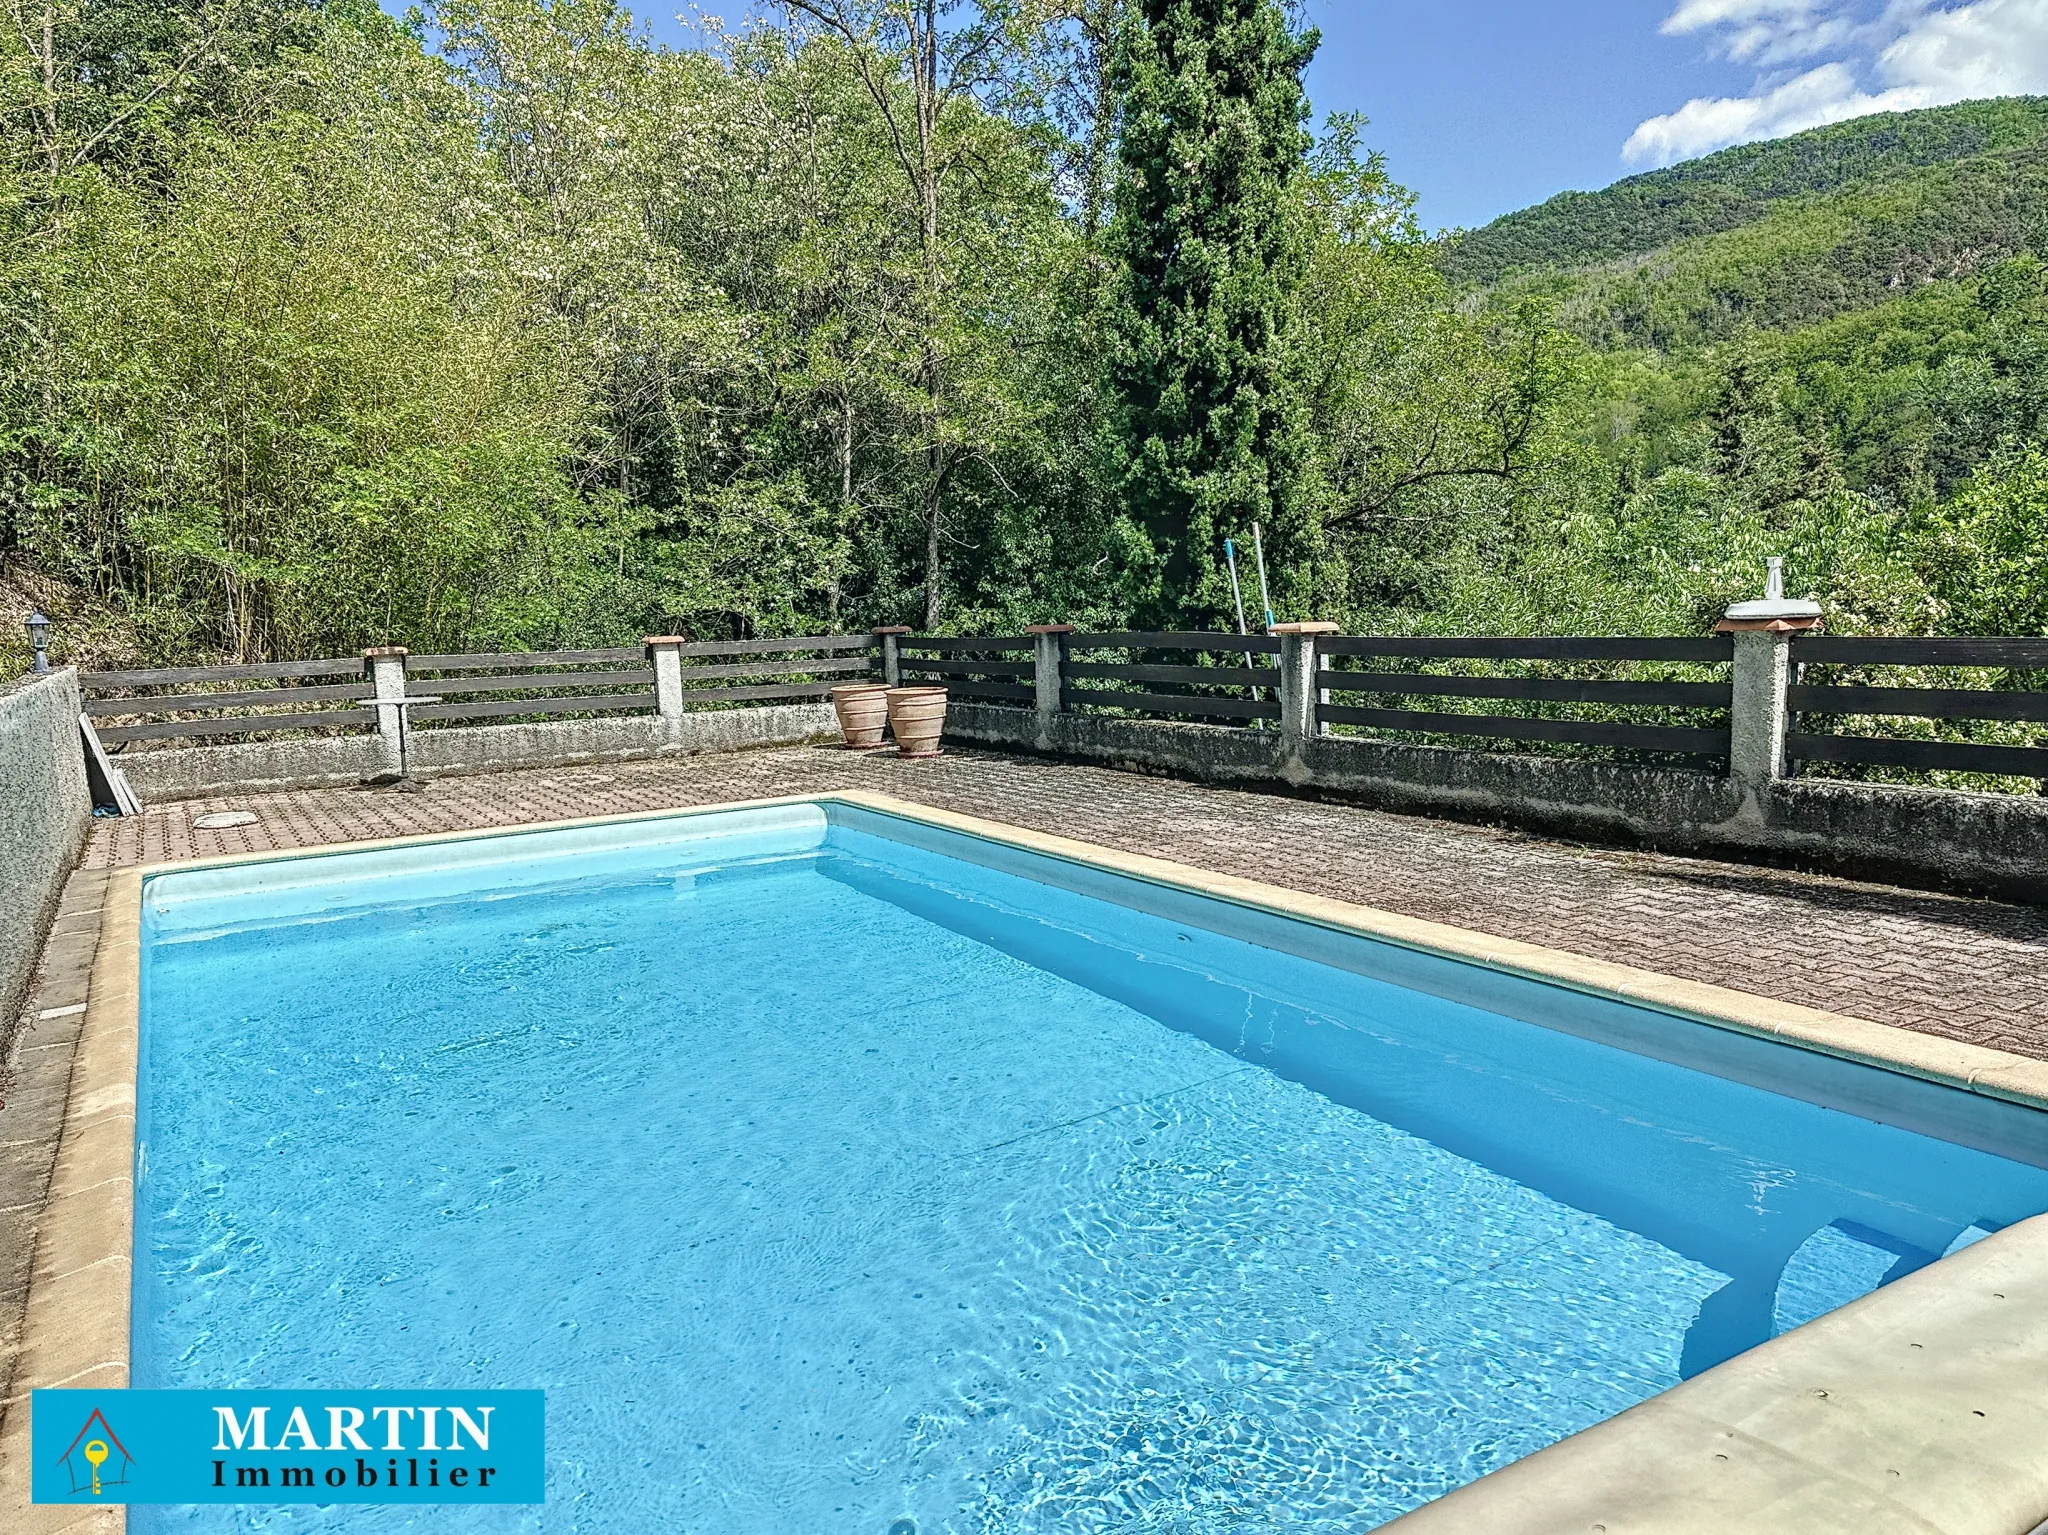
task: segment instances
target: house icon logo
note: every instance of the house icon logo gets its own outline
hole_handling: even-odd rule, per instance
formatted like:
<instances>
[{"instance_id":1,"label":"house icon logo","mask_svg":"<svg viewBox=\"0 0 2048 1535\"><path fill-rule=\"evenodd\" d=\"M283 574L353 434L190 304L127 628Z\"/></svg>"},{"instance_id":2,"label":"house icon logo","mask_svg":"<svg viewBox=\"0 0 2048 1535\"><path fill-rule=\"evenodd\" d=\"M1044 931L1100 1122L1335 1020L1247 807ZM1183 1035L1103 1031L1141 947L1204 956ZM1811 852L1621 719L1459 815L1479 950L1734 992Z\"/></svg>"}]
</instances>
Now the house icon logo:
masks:
<instances>
[{"instance_id":1,"label":"house icon logo","mask_svg":"<svg viewBox=\"0 0 2048 1535\"><path fill-rule=\"evenodd\" d=\"M102 1495L104 1486L125 1484L134 1462L99 1409L95 1408L59 1461L69 1474L72 1493L90 1492L95 1497Z\"/></svg>"}]
</instances>

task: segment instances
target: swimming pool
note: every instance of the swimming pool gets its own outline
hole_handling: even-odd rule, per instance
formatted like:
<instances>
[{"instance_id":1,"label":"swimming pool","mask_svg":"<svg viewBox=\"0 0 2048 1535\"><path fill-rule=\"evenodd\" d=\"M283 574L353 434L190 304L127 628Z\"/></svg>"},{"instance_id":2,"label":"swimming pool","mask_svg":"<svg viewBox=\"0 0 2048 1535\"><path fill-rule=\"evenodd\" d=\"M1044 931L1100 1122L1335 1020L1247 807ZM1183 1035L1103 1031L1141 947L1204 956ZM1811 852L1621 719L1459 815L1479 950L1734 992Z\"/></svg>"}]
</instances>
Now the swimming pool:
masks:
<instances>
[{"instance_id":1,"label":"swimming pool","mask_svg":"<svg viewBox=\"0 0 2048 1535\"><path fill-rule=\"evenodd\" d=\"M133 1510L137 1531L226 1527L930 1532L1359 1530L1469 1481L2048 1204L2048 1140L2031 1110L844 804L800 805L157 875L144 888L133 1384L544 1387L549 1392L550 1502L532 1509Z\"/></svg>"}]
</instances>

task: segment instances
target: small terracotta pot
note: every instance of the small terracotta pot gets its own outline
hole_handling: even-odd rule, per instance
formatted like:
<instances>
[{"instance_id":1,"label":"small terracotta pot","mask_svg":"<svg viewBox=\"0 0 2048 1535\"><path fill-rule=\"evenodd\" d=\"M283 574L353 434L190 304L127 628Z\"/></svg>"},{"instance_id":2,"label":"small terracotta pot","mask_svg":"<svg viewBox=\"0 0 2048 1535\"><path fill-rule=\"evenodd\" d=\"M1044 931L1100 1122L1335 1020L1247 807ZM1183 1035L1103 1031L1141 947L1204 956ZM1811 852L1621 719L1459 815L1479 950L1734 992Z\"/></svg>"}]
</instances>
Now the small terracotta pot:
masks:
<instances>
[{"instance_id":1,"label":"small terracotta pot","mask_svg":"<svg viewBox=\"0 0 2048 1535\"><path fill-rule=\"evenodd\" d=\"M888 689L883 684L851 684L833 687L831 697L846 749L871 750L884 745L884 733L888 718Z\"/></svg>"},{"instance_id":2,"label":"small terracotta pot","mask_svg":"<svg viewBox=\"0 0 2048 1535\"><path fill-rule=\"evenodd\" d=\"M910 687L892 689L887 692L887 706L890 723L898 744L899 755L906 758L930 758L942 755L939 747L947 706L947 690L942 687Z\"/></svg>"}]
</instances>

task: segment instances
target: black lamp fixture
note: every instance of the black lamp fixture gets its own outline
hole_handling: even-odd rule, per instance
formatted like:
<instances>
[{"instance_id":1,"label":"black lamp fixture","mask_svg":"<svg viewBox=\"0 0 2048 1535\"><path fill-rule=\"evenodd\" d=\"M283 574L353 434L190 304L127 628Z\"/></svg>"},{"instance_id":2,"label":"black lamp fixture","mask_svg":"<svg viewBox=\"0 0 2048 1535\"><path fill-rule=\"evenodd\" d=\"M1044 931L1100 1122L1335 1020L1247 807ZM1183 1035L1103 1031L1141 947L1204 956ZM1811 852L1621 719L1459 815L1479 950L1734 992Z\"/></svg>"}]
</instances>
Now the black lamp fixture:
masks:
<instances>
[{"instance_id":1,"label":"black lamp fixture","mask_svg":"<svg viewBox=\"0 0 2048 1535\"><path fill-rule=\"evenodd\" d=\"M47 654L47 640L50 621L39 609L33 609L24 622L33 652L32 672L40 674L50 670Z\"/></svg>"}]
</instances>

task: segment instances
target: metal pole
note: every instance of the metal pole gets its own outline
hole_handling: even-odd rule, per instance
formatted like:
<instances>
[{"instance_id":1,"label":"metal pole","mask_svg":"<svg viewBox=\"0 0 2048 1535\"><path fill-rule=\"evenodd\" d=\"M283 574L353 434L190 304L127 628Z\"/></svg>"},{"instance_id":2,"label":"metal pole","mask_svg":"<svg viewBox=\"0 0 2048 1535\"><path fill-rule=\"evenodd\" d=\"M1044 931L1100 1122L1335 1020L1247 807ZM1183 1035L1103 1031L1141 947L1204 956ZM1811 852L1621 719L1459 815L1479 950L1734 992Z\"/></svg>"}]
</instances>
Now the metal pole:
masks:
<instances>
[{"instance_id":1,"label":"metal pole","mask_svg":"<svg viewBox=\"0 0 2048 1535\"><path fill-rule=\"evenodd\" d=\"M1275 625L1275 617L1271 605L1263 553L1261 532L1258 522L1253 522L1255 547L1261 594L1261 601L1265 616L1266 625L1269 630Z\"/></svg>"},{"instance_id":2,"label":"metal pole","mask_svg":"<svg viewBox=\"0 0 2048 1535\"><path fill-rule=\"evenodd\" d=\"M1243 602L1234 550L1234 540L1226 538L1226 554L1240 635L1246 635L1248 631L1245 618ZM1248 669L1256 669L1251 650L1247 649L1244 654ZM1260 701L1261 691L1258 686L1252 685L1251 692L1254 703Z\"/></svg>"},{"instance_id":3,"label":"metal pole","mask_svg":"<svg viewBox=\"0 0 2048 1535\"><path fill-rule=\"evenodd\" d=\"M1260 525L1255 521L1252 525L1255 544L1255 554L1260 585L1261 603L1264 614L1266 629L1270 632L1274 629L1276 621L1271 605L1264 560Z\"/></svg>"}]
</instances>

